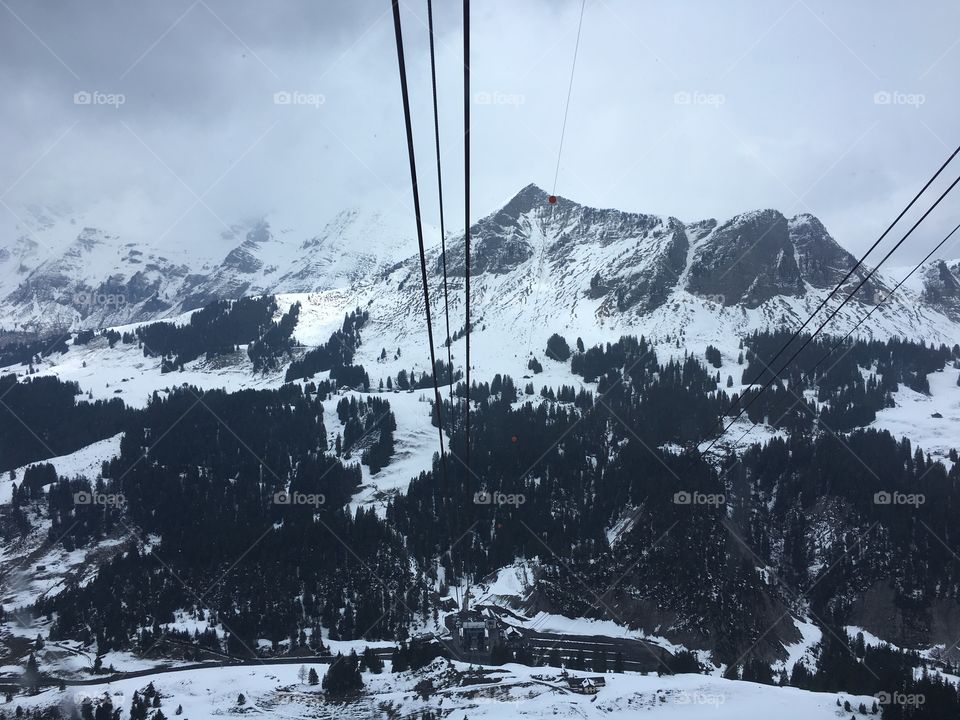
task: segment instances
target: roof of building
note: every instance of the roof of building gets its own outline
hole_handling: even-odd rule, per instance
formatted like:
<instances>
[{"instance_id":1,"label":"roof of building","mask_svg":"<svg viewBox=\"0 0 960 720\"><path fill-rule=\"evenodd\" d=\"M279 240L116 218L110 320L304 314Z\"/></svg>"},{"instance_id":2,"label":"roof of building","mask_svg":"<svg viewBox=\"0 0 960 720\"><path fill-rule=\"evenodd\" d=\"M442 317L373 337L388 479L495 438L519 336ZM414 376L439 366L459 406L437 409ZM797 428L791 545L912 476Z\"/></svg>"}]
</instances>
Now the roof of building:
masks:
<instances>
[{"instance_id":1,"label":"roof of building","mask_svg":"<svg viewBox=\"0 0 960 720\"><path fill-rule=\"evenodd\" d=\"M599 676L582 678L574 677L566 677L567 684L572 688L600 687L605 686L605 678Z\"/></svg>"}]
</instances>

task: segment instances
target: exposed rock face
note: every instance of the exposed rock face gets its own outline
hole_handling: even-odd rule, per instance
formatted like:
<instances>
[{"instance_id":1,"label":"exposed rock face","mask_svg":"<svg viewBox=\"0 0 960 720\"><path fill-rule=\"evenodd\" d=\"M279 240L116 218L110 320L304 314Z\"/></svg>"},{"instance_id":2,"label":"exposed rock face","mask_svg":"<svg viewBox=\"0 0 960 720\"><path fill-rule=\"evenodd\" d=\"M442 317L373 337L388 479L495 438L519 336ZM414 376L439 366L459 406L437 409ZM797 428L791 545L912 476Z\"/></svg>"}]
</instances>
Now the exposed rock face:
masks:
<instances>
[{"instance_id":1,"label":"exposed rock face","mask_svg":"<svg viewBox=\"0 0 960 720\"><path fill-rule=\"evenodd\" d=\"M547 193L533 184L523 189L500 210L479 221L471 228L472 273L503 276L515 272L529 280L534 276L558 288L576 284L592 299L602 299L602 312L609 314L628 311L645 313L664 302L684 270L689 243L684 224L674 218L665 219L651 215L587 207L561 197L555 204L549 203ZM463 274L463 236L448 243L448 273L458 277ZM434 271L441 272L442 258L438 258Z\"/></svg>"},{"instance_id":2,"label":"exposed rock face","mask_svg":"<svg viewBox=\"0 0 960 720\"><path fill-rule=\"evenodd\" d=\"M901 647L928 647L940 644L952 650L957 637L960 633L960 614L956 603L944 599L934 600L922 606L914 607L903 607L897 602L895 590L886 582L877 582L853 601L849 622Z\"/></svg>"},{"instance_id":3,"label":"exposed rock face","mask_svg":"<svg viewBox=\"0 0 960 720\"><path fill-rule=\"evenodd\" d=\"M858 260L838 244L815 216L804 214L788 219L776 210L763 210L740 215L721 225L697 246L689 274L687 289L696 294L710 297L728 306L737 305L754 308L777 296L803 297L810 288L831 289L843 280ZM874 303L878 292L886 288L881 280L872 277L858 291L856 297ZM847 280L841 291L848 293L858 286L869 270L861 265Z\"/></svg>"},{"instance_id":4,"label":"exposed rock face","mask_svg":"<svg viewBox=\"0 0 960 720\"><path fill-rule=\"evenodd\" d=\"M777 295L802 296L804 288L790 236L790 227L786 217L774 210L764 210L738 216L720 226L696 249L690 270L687 288L694 294L711 297L725 305L742 305L753 308Z\"/></svg>"},{"instance_id":5,"label":"exposed rock face","mask_svg":"<svg viewBox=\"0 0 960 720\"><path fill-rule=\"evenodd\" d=\"M483 219L471 227L471 273L481 274L486 273L500 274L509 272L534 256L535 224L539 214L537 210L548 204L546 193L532 184L522 190L500 210ZM448 251L447 265L448 275L465 276L465 266L463 260L463 236L458 241L460 252L455 254ZM438 262L437 269L441 269Z\"/></svg>"},{"instance_id":6,"label":"exposed rock face","mask_svg":"<svg viewBox=\"0 0 960 720\"><path fill-rule=\"evenodd\" d=\"M856 259L836 242L817 218L808 214L801 214L789 220L789 235L793 246L797 268L804 281L817 288L831 288L840 282L843 278L856 263Z\"/></svg>"},{"instance_id":7,"label":"exposed rock face","mask_svg":"<svg viewBox=\"0 0 960 720\"><path fill-rule=\"evenodd\" d=\"M617 309L621 311L633 309L640 313L648 312L664 303L685 269L689 242L685 227L677 220L670 217L665 226L651 232L651 239L658 247L652 252L644 252L644 248L638 247L634 256L628 262L626 266L639 269L635 272L628 272L617 287L615 296Z\"/></svg>"},{"instance_id":8,"label":"exposed rock face","mask_svg":"<svg viewBox=\"0 0 960 720\"><path fill-rule=\"evenodd\" d=\"M922 297L924 301L953 319L960 321L960 262L954 261L952 265L942 260L936 260L922 269L923 289Z\"/></svg>"},{"instance_id":9,"label":"exposed rock face","mask_svg":"<svg viewBox=\"0 0 960 720\"><path fill-rule=\"evenodd\" d=\"M222 263L222 267L227 270L232 270L237 273L252 274L259 272L264 266L264 262L256 254L261 250L261 246L272 240L269 223L261 221L249 230L243 243L229 252Z\"/></svg>"},{"instance_id":10,"label":"exposed rock face","mask_svg":"<svg viewBox=\"0 0 960 720\"><path fill-rule=\"evenodd\" d=\"M637 318L653 313L686 289L712 306L758 308L777 298L779 305L769 318L785 322L805 311L804 297L834 287L857 261L835 241L817 218L804 214L788 219L775 209L747 212L720 224L715 220L684 222L675 218L585 206L563 197L551 204L544 189L528 184L499 209L472 225L472 271L480 293L489 286L486 302L528 303L574 314L586 307L599 318ZM158 315L190 310L217 300L247 295L345 290L377 282L392 268L418 263L412 228L374 212L344 211L325 225L319 233L305 235L263 219L237 224L207 244L185 245L169 259L148 243L135 243L42 208L0 248L0 290L5 317L22 330L56 326L89 327L155 319ZM941 263L924 268L922 305L960 321L960 276L956 267ZM464 273L463 235L447 238L447 270L460 283ZM887 303L909 328L917 297L893 298ZM870 282L856 295L859 301L872 303L887 286L880 280ZM443 257L431 248L428 259L435 279L441 275ZM123 298L121 303L77 303L75 298ZM864 277L865 267L852 275L845 289L849 291ZM417 307L416 292L403 300L408 309ZM48 252L47 240L55 236L62 244ZM784 304L799 298L801 302L784 311ZM43 248L31 239L43 235Z\"/></svg>"}]
</instances>

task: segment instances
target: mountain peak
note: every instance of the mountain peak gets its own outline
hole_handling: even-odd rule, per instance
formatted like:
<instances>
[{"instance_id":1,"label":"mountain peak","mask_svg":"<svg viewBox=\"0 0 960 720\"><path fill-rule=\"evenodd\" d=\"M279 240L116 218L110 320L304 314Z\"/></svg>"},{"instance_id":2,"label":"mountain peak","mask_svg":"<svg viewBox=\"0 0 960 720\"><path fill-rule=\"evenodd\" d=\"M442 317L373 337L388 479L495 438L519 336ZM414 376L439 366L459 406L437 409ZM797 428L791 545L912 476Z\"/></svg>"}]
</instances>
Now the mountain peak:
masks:
<instances>
[{"instance_id":1,"label":"mountain peak","mask_svg":"<svg viewBox=\"0 0 960 720\"><path fill-rule=\"evenodd\" d=\"M740 304L753 309L776 295L799 296L803 291L803 285L796 266L786 218L779 211L772 209L761 209L740 214L718 227L696 251L688 278L688 289L695 294L720 298L723 305Z\"/></svg>"},{"instance_id":2,"label":"mountain peak","mask_svg":"<svg viewBox=\"0 0 960 720\"><path fill-rule=\"evenodd\" d=\"M932 305L948 316L960 320L960 277L952 271L948 262L941 259L935 259L922 268L921 273L923 285L922 296L924 301Z\"/></svg>"},{"instance_id":3,"label":"mountain peak","mask_svg":"<svg viewBox=\"0 0 960 720\"><path fill-rule=\"evenodd\" d=\"M498 214L502 213L508 215L513 218L517 218L524 213L529 211L536 207L548 204L549 194L544 190L532 182L523 188L510 200L502 207Z\"/></svg>"},{"instance_id":4,"label":"mountain peak","mask_svg":"<svg viewBox=\"0 0 960 720\"><path fill-rule=\"evenodd\" d=\"M791 224L799 226L802 225L808 225L817 230L826 233L825 225L814 215L810 213L801 213L790 218Z\"/></svg>"},{"instance_id":5,"label":"mountain peak","mask_svg":"<svg viewBox=\"0 0 960 720\"><path fill-rule=\"evenodd\" d=\"M272 239L270 224L263 217L253 222L245 237L244 245L248 247L255 247Z\"/></svg>"},{"instance_id":6,"label":"mountain peak","mask_svg":"<svg viewBox=\"0 0 960 720\"><path fill-rule=\"evenodd\" d=\"M532 192L545 193L547 192L535 183L530 183L524 187L517 193L518 195L522 194L526 192Z\"/></svg>"},{"instance_id":7,"label":"mountain peak","mask_svg":"<svg viewBox=\"0 0 960 720\"><path fill-rule=\"evenodd\" d=\"M746 224L768 224L785 222L786 218L779 210L771 208L762 208L743 212L734 216L723 225L727 227L734 227Z\"/></svg>"}]
</instances>

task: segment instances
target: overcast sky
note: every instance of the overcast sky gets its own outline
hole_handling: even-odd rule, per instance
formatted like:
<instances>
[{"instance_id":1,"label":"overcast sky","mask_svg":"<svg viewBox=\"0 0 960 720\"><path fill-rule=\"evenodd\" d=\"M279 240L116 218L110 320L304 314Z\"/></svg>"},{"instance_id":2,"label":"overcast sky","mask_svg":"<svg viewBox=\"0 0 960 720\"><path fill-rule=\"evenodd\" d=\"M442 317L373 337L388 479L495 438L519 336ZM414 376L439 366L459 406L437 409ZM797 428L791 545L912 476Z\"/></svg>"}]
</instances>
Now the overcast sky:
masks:
<instances>
[{"instance_id":1,"label":"overcast sky","mask_svg":"<svg viewBox=\"0 0 960 720\"><path fill-rule=\"evenodd\" d=\"M199 241L228 223L265 215L284 219L306 237L339 209L359 205L405 214L412 226L410 188L389 0L291 1L196 0L89 2L0 0L0 134L0 213L12 214L27 203L58 205L95 216L99 225L146 239L175 223L177 235ZM557 193L591 205L698 219L763 207L818 215L838 240L853 250L866 247L960 141L957 80L960 63L960 3L938 0L923 3L801 0L783 2L587 0ZM473 10L473 219L495 209L529 181L552 189L580 0L476 0ZM462 229L461 3L436 0L442 134L449 229ZM424 210L435 224L436 194L424 0L404 0L403 16ZM917 259L960 219L960 200L948 199L899 261Z\"/></svg>"}]
</instances>

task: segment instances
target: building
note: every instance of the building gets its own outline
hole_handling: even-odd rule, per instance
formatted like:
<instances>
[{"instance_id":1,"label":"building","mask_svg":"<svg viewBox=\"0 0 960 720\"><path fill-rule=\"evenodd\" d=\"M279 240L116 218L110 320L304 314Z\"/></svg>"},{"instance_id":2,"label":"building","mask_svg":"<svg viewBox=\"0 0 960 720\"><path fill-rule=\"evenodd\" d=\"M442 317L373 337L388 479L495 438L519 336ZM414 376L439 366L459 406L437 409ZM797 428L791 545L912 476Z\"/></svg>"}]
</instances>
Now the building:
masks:
<instances>
[{"instance_id":1,"label":"building","mask_svg":"<svg viewBox=\"0 0 960 720\"><path fill-rule=\"evenodd\" d=\"M594 677L579 678L575 677L567 677L566 681L570 690L579 694L594 695L598 692L598 688L605 686L605 679L599 675Z\"/></svg>"},{"instance_id":2,"label":"building","mask_svg":"<svg viewBox=\"0 0 960 720\"><path fill-rule=\"evenodd\" d=\"M458 612L455 622L458 643L462 651L469 653L489 653L500 640L499 624L496 618L490 610L478 610L469 608L470 595L469 590L464 594L462 609Z\"/></svg>"},{"instance_id":3,"label":"building","mask_svg":"<svg viewBox=\"0 0 960 720\"><path fill-rule=\"evenodd\" d=\"M519 646L523 643L523 636L521 632L514 627L509 627L502 635L508 647L515 648Z\"/></svg>"},{"instance_id":4,"label":"building","mask_svg":"<svg viewBox=\"0 0 960 720\"><path fill-rule=\"evenodd\" d=\"M488 613L474 610L461 612L456 621L459 643L462 649L468 652L489 652L499 637L496 620Z\"/></svg>"}]
</instances>

